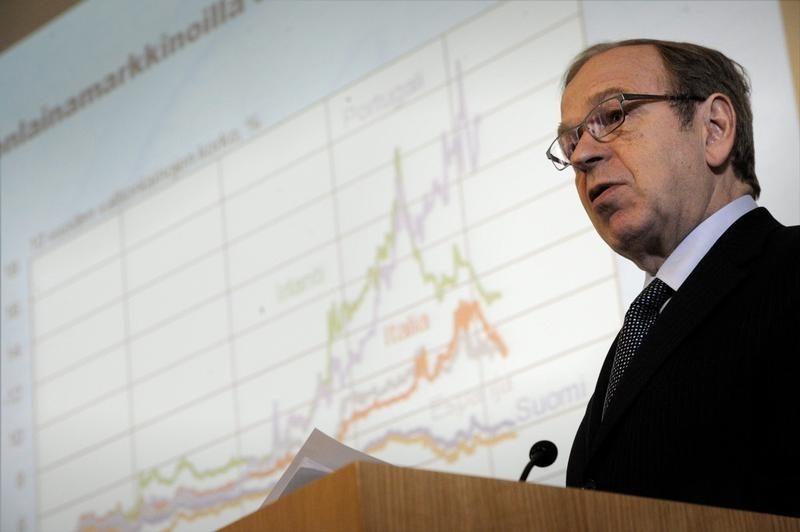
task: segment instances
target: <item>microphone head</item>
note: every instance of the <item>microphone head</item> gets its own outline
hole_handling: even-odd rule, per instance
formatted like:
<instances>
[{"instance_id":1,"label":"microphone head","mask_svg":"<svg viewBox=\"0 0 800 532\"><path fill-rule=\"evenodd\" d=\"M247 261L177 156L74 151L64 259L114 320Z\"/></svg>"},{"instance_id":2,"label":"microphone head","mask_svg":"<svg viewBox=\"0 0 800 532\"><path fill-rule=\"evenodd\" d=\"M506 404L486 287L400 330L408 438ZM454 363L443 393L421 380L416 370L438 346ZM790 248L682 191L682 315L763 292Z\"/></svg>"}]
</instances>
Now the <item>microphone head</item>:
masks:
<instances>
[{"instance_id":1,"label":"microphone head","mask_svg":"<svg viewBox=\"0 0 800 532\"><path fill-rule=\"evenodd\" d=\"M556 459L558 452L556 445L552 442L547 440L542 440L535 443L531 448L529 454L530 459L533 464L538 467L546 467L552 464Z\"/></svg>"}]
</instances>

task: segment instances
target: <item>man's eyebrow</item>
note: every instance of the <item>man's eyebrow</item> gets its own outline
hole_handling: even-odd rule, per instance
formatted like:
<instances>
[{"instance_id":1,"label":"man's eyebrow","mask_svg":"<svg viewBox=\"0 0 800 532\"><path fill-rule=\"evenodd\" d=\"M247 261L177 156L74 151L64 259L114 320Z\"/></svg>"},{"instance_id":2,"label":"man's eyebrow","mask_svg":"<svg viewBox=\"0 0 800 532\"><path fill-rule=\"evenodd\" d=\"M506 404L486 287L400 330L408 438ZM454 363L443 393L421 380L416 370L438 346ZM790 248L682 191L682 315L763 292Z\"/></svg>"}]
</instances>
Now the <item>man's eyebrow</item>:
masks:
<instances>
[{"instance_id":1,"label":"man's eyebrow","mask_svg":"<svg viewBox=\"0 0 800 532\"><path fill-rule=\"evenodd\" d=\"M616 86L618 87L610 87L600 92L593 95L589 100L595 105L611 97L623 93L632 92L624 88Z\"/></svg>"},{"instance_id":2,"label":"man's eyebrow","mask_svg":"<svg viewBox=\"0 0 800 532\"><path fill-rule=\"evenodd\" d=\"M557 129L557 136L559 137L566 131L574 128L575 126L568 125L563 123L564 122L560 122Z\"/></svg>"},{"instance_id":3,"label":"man's eyebrow","mask_svg":"<svg viewBox=\"0 0 800 532\"><path fill-rule=\"evenodd\" d=\"M627 90L618 86L610 87L592 95L587 99L592 109L601 102L613 96L626 92ZM560 122L557 131L557 135L559 136L564 132L571 129L575 129L576 125Z\"/></svg>"}]
</instances>

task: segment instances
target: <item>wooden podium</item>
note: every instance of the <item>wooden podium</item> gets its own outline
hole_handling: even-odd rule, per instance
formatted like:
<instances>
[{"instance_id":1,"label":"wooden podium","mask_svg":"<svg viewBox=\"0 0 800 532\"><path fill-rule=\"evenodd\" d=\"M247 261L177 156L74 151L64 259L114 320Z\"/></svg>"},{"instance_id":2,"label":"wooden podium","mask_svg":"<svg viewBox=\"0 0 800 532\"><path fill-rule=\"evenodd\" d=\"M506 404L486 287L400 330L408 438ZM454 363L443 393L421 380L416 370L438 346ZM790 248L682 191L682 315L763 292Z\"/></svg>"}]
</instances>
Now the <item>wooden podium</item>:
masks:
<instances>
[{"instance_id":1,"label":"wooden podium","mask_svg":"<svg viewBox=\"0 0 800 532\"><path fill-rule=\"evenodd\" d=\"M800 519L699 505L569 488L562 488L477 477L441 473L370 463L355 463L324 477L225 527L223 531L327 531L368 532L406 531L443 532L482 531L651 531L800 531Z\"/></svg>"}]
</instances>

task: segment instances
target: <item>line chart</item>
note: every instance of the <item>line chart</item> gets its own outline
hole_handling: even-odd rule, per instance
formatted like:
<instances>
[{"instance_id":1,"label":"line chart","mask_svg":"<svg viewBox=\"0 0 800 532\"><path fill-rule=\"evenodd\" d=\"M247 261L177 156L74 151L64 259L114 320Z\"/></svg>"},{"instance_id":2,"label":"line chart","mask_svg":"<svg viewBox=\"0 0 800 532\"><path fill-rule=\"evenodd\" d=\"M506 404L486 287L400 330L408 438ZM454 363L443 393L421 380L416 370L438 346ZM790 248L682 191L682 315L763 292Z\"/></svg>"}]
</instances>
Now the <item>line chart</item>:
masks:
<instances>
[{"instance_id":1,"label":"line chart","mask_svg":"<svg viewBox=\"0 0 800 532\"><path fill-rule=\"evenodd\" d=\"M542 154L558 119L556 71L582 46L581 14L576 2L500 3L245 142L233 146L203 166L89 227L82 234L35 258L32 264L37 417L38 529L207 531L257 509L314 426L390 463L516 479L532 440L549 434L563 448L569 445L609 338L619 326L613 257L592 231L568 182L554 180ZM544 481L558 482L565 463L558 461ZM402 98L383 103L396 87L403 87ZM102 338L84 334L91 327L102 331ZM75 267L61 268L65 256Z\"/></svg>"}]
</instances>

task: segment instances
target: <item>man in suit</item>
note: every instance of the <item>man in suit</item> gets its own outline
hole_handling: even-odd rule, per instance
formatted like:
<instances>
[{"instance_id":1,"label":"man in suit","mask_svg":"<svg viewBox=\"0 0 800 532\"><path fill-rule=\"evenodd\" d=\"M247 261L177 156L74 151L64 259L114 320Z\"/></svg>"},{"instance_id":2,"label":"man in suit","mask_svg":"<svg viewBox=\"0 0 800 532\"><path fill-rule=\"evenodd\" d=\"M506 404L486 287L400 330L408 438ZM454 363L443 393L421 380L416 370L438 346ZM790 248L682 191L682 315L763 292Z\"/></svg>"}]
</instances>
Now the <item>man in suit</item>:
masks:
<instances>
[{"instance_id":1,"label":"man in suit","mask_svg":"<svg viewBox=\"0 0 800 532\"><path fill-rule=\"evenodd\" d=\"M705 504L800 516L800 442L796 436L800 415L800 315L800 227L785 227L755 203L760 189L755 173L748 81L742 67L719 52L691 44L643 40L596 45L579 55L565 75L559 135L547 153L558 169L573 166L578 195L595 228L609 246L645 271L646 288L626 315L625 324L610 349L572 446L567 473L567 485Z\"/></svg>"}]
</instances>

